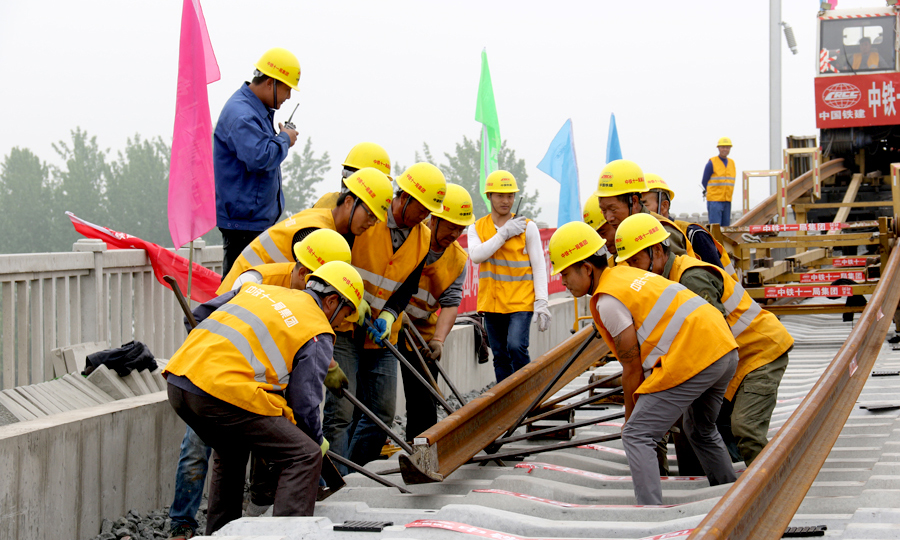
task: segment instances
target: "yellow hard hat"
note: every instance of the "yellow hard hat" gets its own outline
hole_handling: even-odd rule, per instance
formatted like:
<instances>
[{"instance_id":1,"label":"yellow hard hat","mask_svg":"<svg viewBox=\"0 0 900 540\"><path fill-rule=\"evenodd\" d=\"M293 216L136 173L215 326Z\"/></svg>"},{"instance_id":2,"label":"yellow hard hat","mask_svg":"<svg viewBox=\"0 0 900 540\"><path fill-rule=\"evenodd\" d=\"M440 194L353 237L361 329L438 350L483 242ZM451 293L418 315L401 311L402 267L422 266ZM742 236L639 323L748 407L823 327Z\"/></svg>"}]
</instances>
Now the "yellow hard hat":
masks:
<instances>
[{"instance_id":1,"label":"yellow hard hat","mask_svg":"<svg viewBox=\"0 0 900 540\"><path fill-rule=\"evenodd\" d=\"M366 167L355 172L345 179L344 183L350 192L358 197L380 221L385 221L391 203L393 190L391 182L385 174L379 170L371 167Z\"/></svg>"},{"instance_id":2,"label":"yellow hard hat","mask_svg":"<svg viewBox=\"0 0 900 540\"><path fill-rule=\"evenodd\" d=\"M510 172L502 170L497 170L488 175L485 181L485 186L484 193L515 193L519 191L515 177Z\"/></svg>"},{"instance_id":3,"label":"yellow hard hat","mask_svg":"<svg viewBox=\"0 0 900 540\"><path fill-rule=\"evenodd\" d=\"M717 146L726 146L730 147L733 146L732 143L731 139L728 137L721 137L718 141Z\"/></svg>"},{"instance_id":4,"label":"yellow hard hat","mask_svg":"<svg viewBox=\"0 0 900 540\"><path fill-rule=\"evenodd\" d=\"M673 190L668 185L659 175L649 173L645 175L646 191L651 192L665 191L668 195L669 201L673 200L675 195Z\"/></svg>"},{"instance_id":5,"label":"yellow hard hat","mask_svg":"<svg viewBox=\"0 0 900 540\"><path fill-rule=\"evenodd\" d=\"M359 272L351 265L343 261L330 261L322 265L306 277L306 282L315 277L334 287L343 298L353 307L353 311L345 320L352 322L356 322L358 318L358 309L364 295L364 284Z\"/></svg>"},{"instance_id":6,"label":"yellow hard hat","mask_svg":"<svg viewBox=\"0 0 900 540\"><path fill-rule=\"evenodd\" d=\"M351 250L349 245L342 235L332 229L317 229L295 244L293 248L295 259L311 271L315 271L324 264L331 261L342 261L349 264L351 260Z\"/></svg>"},{"instance_id":7,"label":"yellow hard hat","mask_svg":"<svg viewBox=\"0 0 900 540\"><path fill-rule=\"evenodd\" d=\"M621 222L616 231L615 241L617 254L615 262L620 263L625 261L644 249L648 248L667 239L670 235L656 218L649 214L633 214Z\"/></svg>"},{"instance_id":8,"label":"yellow hard hat","mask_svg":"<svg viewBox=\"0 0 900 540\"><path fill-rule=\"evenodd\" d=\"M397 186L418 201L431 212L438 213L442 211L442 205L446 192L446 181L444 175L436 166L421 161L411 166L401 175L396 178Z\"/></svg>"},{"instance_id":9,"label":"yellow hard hat","mask_svg":"<svg viewBox=\"0 0 900 540\"><path fill-rule=\"evenodd\" d=\"M472 198L465 188L457 184L447 183L446 188L446 195L442 204L443 208L441 212L433 215L457 225L464 226L468 226L475 222Z\"/></svg>"},{"instance_id":10,"label":"yellow hard hat","mask_svg":"<svg viewBox=\"0 0 900 540\"><path fill-rule=\"evenodd\" d=\"M376 143L368 142L363 142L354 146L348 154L342 165L356 170L368 167L372 167L377 169L390 178L391 170L391 162L388 154L384 148Z\"/></svg>"},{"instance_id":11,"label":"yellow hard hat","mask_svg":"<svg viewBox=\"0 0 900 540\"><path fill-rule=\"evenodd\" d=\"M550 275L556 275L574 263L582 261L593 255L597 254L606 258L609 254L605 247L606 242L589 224L582 222L569 222L558 228L550 238L548 248L552 270Z\"/></svg>"},{"instance_id":12,"label":"yellow hard hat","mask_svg":"<svg viewBox=\"0 0 900 540\"><path fill-rule=\"evenodd\" d=\"M646 185L643 172L635 162L628 160L621 159L612 161L605 166L601 172L599 180L597 193L599 197L612 197L624 194L633 193L642 193L646 191Z\"/></svg>"},{"instance_id":13,"label":"yellow hard hat","mask_svg":"<svg viewBox=\"0 0 900 540\"><path fill-rule=\"evenodd\" d=\"M255 64L256 69L268 76L284 83L296 90L300 76L300 65L296 56L287 50L282 48L272 48L265 52Z\"/></svg>"},{"instance_id":14,"label":"yellow hard hat","mask_svg":"<svg viewBox=\"0 0 900 540\"><path fill-rule=\"evenodd\" d=\"M595 191L588 199L583 208L583 216L584 222L591 226L594 230L598 230L602 226L607 223L604 215L599 206L599 196Z\"/></svg>"}]
</instances>

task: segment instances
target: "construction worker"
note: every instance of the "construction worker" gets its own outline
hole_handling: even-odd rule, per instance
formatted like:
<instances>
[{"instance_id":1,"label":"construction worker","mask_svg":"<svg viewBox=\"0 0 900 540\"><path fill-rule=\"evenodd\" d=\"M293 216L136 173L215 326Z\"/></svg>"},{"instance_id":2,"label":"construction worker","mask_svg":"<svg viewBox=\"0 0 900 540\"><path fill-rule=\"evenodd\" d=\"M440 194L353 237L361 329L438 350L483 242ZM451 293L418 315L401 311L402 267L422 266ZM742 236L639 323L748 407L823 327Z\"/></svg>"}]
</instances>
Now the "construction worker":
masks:
<instances>
[{"instance_id":1,"label":"construction worker","mask_svg":"<svg viewBox=\"0 0 900 540\"><path fill-rule=\"evenodd\" d=\"M249 243L237 258L231 271L226 274L217 292L221 294L231 289L237 277L252 267L273 263L292 262L294 245L316 229L330 229L340 233L348 244L352 244L354 238L361 234L376 222L385 220L391 198L392 184L385 174L375 168L365 168L353 173L344 180L339 204L333 204L329 209L315 208L304 210L270 228Z\"/></svg>"},{"instance_id":2,"label":"construction worker","mask_svg":"<svg viewBox=\"0 0 900 540\"><path fill-rule=\"evenodd\" d=\"M335 261L323 265L309 276L304 292L270 285L247 284L204 305L212 313L203 318L165 367L169 400L178 415L215 451L209 497L207 536L241 516L246 465L250 452L275 465L280 470L274 505L275 516L312 516L323 457L329 442L323 438L319 418L321 390L332 354L334 329L347 319L356 320L364 288L359 273L346 263Z\"/></svg>"},{"instance_id":3,"label":"construction worker","mask_svg":"<svg viewBox=\"0 0 900 540\"><path fill-rule=\"evenodd\" d=\"M724 269L735 281L739 281L735 269L727 252L722 244L715 240L707 229L700 224L677 220L673 220L670 214L671 204L676 194L659 175L647 173L645 179L647 190L642 195L642 202L649 211L672 221L687 237L697 257L701 260Z\"/></svg>"},{"instance_id":4,"label":"construction worker","mask_svg":"<svg viewBox=\"0 0 900 540\"><path fill-rule=\"evenodd\" d=\"M254 77L230 97L221 111L214 131L213 146L217 225L222 234L224 251L223 275L227 275L239 254L253 239L280 219L285 204L280 166L297 139L297 131L279 125L279 133L274 128L274 113L291 95L291 89L297 90L300 74L300 66L297 57L283 48L274 48L265 52L255 64Z\"/></svg>"},{"instance_id":5,"label":"construction worker","mask_svg":"<svg viewBox=\"0 0 900 540\"><path fill-rule=\"evenodd\" d=\"M438 370L434 363L441 360L444 342L455 322L462 296L462 289L466 274L467 255L457 240L464 229L475 221L471 196L461 185L447 183L442 211L431 215L429 226L431 233L430 247L417 291L413 296L405 310L409 320L427 343L426 360L431 377L437 380ZM401 364L407 416L406 439L412 443L415 436L437 423L437 406L434 397L405 366ZM404 340L404 346L400 348L404 355L423 377L427 377L413 348L418 344Z\"/></svg>"},{"instance_id":6,"label":"construction worker","mask_svg":"<svg viewBox=\"0 0 900 540\"><path fill-rule=\"evenodd\" d=\"M599 205L599 196L595 193L589 197L583 208L583 218L584 222L591 226L609 245L614 245L615 229L606 219Z\"/></svg>"},{"instance_id":7,"label":"construction worker","mask_svg":"<svg viewBox=\"0 0 900 540\"><path fill-rule=\"evenodd\" d=\"M417 291L430 244L430 230L422 223L429 213L441 211L446 188L444 176L438 168L428 163L415 163L396 179L399 188L391 202L386 221L378 223L364 232L352 246L352 263L363 277L366 298L371 308L371 322L361 318L356 328L348 322L337 329L334 358L349 378L349 390L369 409L389 426L393 421L396 407L397 359L383 344L387 340L396 346L401 322L397 319ZM330 395L326 398L324 414L325 435L331 442L336 453L361 465L378 458L386 438L378 425L347 402Z\"/></svg>"},{"instance_id":8,"label":"construction worker","mask_svg":"<svg viewBox=\"0 0 900 540\"><path fill-rule=\"evenodd\" d=\"M363 142L354 146L346 157L342 165L342 179L346 179L354 172L363 168L370 167L378 169L391 180L391 162L388 154L382 146L371 142ZM339 192L331 192L325 194L314 204L312 208L334 208Z\"/></svg>"},{"instance_id":9,"label":"construction worker","mask_svg":"<svg viewBox=\"0 0 900 540\"><path fill-rule=\"evenodd\" d=\"M599 197L599 205L607 221L613 228L617 228L624 219L633 214L651 212L641 203L641 195L647 189L643 171L635 162L627 160L614 160L607 164L601 172L597 191L593 196ZM652 214L661 221L668 231L672 233L673 250L678 254L695 255L689 240L671 221L657 214Z\"/></svg>"},{"instance_id":10,"label":"construction worker","mask_svg":"<svg viewBox=\"0 0 900 540\"><path fill-rule=\"evenodd\" d=\"M305 290L307 277L326 262L341 261L349 264L351 259L350 249L343 237L335 231L328 229L316 229L293 247L297 263L275 263L257 266L241 274L231 290L237 292L245 283L271 285L300 290ZM185 538L188 534L193 535L197 527L196 517L200 504L211 450L188 425L182 443L176 472L175 495L169 511L172 527L171 539ZM247 515L253 517L260 515L266 511L274 499L274 485L277 481L268 471L268 466L255 456L251 468L250 502L247 508ZM326 378L326 387L337 393L347 379L335 361L331 360ZM198 317L208 316L207 312L198 311Z\"/></svg>"},{"instance_id":11,"label":"construction worker","mask_svg":"<svg viewBox=\"0 0 900 540\"><path fill-rule=\"evenodd\" d=\"M628 266L652 272L683 285L708 302L724 315L738 346L739 361L736 372L725 393L725 399L730 402L731 430L736 439L738 450L746 465L750 465L767 443L767 434L771 415L776 404L777 390L788 362L788 352L793 346L793 338L774 315L763 309L722 269L691 257L671 255L667 243L668 234L656 219L648 215L636 215L626 219L616 232L617 262L627 261Z\"/></svg>"},{"instance_id":12,"label":"construction worker","mask_svg":"<svg viewBox=\"0 0 900 540\"><path fill-rule=\"evenodd\" d=\"M736 478L726 449L715 425L723 395L734 374L737 363L737 345L722 317L712 306L681 285L671 282L652 273L622 265L608 268L606 243L588 224L573 221L560 227L550 239L549 249L553 275L561 274L563 283L575 297L593 294L590 306L596 328L623 368L622 380L625 408L625 421L622 437L638 505L659 505L663 503L655 445L680 416L684 414L684 427L695 451L699 455L711 485L733 482Z\"/></svg>"},{"instance_id":13,"label":"construction worker","mask_svg":"<svg viewBox=\"0 0 900 540\"><path fill-rule=\"evenodd\" d=\"M511 212L518 188L515 177L507 171L499 170L489 174L485 181L485 193L490 202L491 213L477 220L467 233L469 256L479 267L478 311L484 313L485 327L493 356L495 376L498 383L529 363L530 324L536 314L539 331L547 331L551 320L548 301L546 269L539 229L534 222Z\"/></svg>"},{"instance_id":14,"label":"construction worker","mask_svg":"<svg viewBox=\"0 0 900 540\"><path fill-rule=\"evenodd\" d=\"M701 183L703 190L703 196L707 199L708 219L709 224L717 223L723 226L729 226L731 221L731 205L736 175L736 167L734 161L728 158L732 147L732 140L727 137L722 137L717 141L718 155L709 159L705 167Z\"/></svg>"}]
</instances>

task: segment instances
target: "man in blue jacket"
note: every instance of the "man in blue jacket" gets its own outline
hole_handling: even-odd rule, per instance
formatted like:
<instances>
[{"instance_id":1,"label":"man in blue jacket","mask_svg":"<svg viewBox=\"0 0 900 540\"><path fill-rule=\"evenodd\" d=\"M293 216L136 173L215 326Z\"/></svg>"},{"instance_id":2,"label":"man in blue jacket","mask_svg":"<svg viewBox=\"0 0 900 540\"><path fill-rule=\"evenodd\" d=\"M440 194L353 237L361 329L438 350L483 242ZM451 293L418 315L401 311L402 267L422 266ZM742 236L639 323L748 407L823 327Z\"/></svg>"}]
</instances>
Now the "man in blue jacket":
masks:
<instances>
[{"instance_id":1,"label":"man in blue jacket","mask_svg":"<svg viewBox=\"0 0 900 540\"><path fill-rule=\"evenodd\" d=\"M278 125L280 132L276 132L274 126L274 111L290 98L292 89L297 89L300 73L299 60L286 49L274 48L264 53L257 63L252 81L244 84L225 104L217 122L214 134L214 164L217 218L217 225L222 234L224 251L223 276L227 274L233 263L248 244L262 232L278 222L284 209L284 199L280 166L297 139L297 131Z\"/></svg>"}]
</instances>

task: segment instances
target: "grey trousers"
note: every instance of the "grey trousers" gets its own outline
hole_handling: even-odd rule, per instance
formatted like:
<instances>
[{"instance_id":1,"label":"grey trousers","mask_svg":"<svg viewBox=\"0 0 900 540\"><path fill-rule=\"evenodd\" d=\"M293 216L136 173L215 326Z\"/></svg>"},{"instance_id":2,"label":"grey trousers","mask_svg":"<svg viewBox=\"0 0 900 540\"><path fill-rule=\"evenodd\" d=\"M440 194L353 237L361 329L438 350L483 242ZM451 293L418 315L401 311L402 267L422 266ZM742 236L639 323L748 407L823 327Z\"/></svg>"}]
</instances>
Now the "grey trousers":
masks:
<instances>
[{"instance_id":1,"label":"grey trousers","mask_svg":"<svg viewBox=\"0 0 900 540\"><path fill-rule=\"evenodd\" d=\"M656 450L656 443L682 414L685 432L704 470L711 485L734 482L736 478L729 455L715 424L725 391L736 370L738 359L737 348L727 354L693 377L678 386L663 391L640 395L629 419L622 430L622 439L632 476L637 505L659 505L663 504Z\"/></svg>"}]
</instances>

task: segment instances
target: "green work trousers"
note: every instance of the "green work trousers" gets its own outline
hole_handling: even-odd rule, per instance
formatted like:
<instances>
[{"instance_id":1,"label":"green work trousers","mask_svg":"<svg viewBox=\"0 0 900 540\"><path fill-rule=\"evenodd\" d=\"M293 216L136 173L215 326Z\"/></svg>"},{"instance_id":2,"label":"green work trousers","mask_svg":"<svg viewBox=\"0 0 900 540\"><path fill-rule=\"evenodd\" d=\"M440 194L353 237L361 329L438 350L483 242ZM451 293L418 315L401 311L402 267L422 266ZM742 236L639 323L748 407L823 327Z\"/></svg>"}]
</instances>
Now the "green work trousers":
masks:
<instances>
[{"instance_id":1,"label":"green work trousers","mask_svg":"<svg viewBox=\"0 0 900 540\"><path fill-rule=\"evenodd\" d=\"M756 369L745 376L733 398L733 410L731 416L731 429L744 462L748 467L764 448L768 441L767 436L772 413L776 405L778 388L788 363L788 353L786 352L773 361Z\"/></svg>"}]
</instances>

